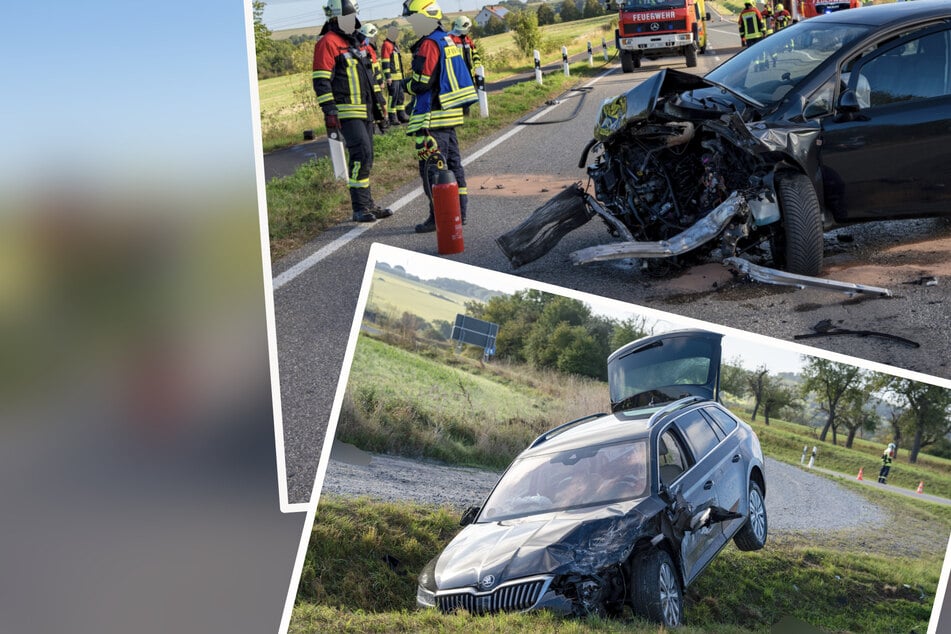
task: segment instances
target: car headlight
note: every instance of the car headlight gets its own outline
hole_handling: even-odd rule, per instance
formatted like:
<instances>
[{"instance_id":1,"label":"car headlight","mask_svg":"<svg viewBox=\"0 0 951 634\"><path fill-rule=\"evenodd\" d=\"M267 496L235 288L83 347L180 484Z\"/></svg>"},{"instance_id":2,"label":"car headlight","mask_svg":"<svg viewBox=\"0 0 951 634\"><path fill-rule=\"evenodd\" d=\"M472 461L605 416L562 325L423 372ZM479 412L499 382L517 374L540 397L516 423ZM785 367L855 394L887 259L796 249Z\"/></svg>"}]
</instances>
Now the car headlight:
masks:
<instances>
[{"instance_id":1,"label":"car headlight","mask_svg":"<svg viewBox=\"0 0 951 634\"><path fill-rule=\"evenodd\" d=\"M435 607L436 604L435 599L436 590L435 575L435 568L438 557L429 561L418 576L417 601L418 607Z\"/></svg>"},{"instance_id":2,"label":"car headlight","mask_svg":"<svg viewBox=\"0 0 951 634\"><path fill-rule=\"evenodd\" d=\"M417 596L416 598L418 607L427 608L434 608L436 604L435 599L435 593L421 586L417 586Z\"/></svg>"}]
</instances>

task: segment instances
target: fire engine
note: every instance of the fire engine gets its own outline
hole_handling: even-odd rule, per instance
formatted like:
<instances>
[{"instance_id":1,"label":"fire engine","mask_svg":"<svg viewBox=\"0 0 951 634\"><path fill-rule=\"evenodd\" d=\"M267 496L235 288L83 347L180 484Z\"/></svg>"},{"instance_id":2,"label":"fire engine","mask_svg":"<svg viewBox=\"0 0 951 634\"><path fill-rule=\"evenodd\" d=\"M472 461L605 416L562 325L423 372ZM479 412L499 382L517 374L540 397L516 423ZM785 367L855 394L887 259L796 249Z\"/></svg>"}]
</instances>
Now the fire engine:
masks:
<instances>
[{"instance_id":1,"label":"fire engine","mask_svg":"<svg viewBox=\"0 0 951 634\"><path fill-rule=\"evenodd\" d=\"M653 59L670 55L684 56L687 67L696 67L698 53L704 53L707 46L707 34L704 22L710 20L710 14L705 11L704 0L620 0L617 4L619 12L619 23L615 35L622 68L626 74L641 66L642 58Z\"/></svg>"}]
</instances>

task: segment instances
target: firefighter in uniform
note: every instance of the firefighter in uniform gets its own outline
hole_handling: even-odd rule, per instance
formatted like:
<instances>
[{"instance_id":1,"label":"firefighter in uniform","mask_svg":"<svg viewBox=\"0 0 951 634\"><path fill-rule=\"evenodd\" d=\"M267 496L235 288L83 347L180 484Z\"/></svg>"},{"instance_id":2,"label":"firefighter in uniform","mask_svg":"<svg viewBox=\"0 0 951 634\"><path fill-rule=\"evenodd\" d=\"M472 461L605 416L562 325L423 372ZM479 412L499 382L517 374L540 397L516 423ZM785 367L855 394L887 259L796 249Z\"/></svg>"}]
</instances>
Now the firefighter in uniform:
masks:
<instances>
[{"instance_id":1,"label":"firefighter in uniform","mask_svg":"<svg viewBox=\"0 0 951 634\"><path fill-rule=\"evenodd\" d=\"M784 5L781 3L777 3L774 8L775 28L776 32L787 27L791 23L792 17L789 11L785 9Z\"/></svg>"},{"instance_id":2,"label":"firefighter in uniform","mask_svg":"<svg viewBox=\"0 0 951 634\"><path fill-rule=\"evenodd\" d=\"M387 37L381 47L381 62L383 74L389 96L388 106L389 114L389 124L398 125L408 123L409 119L405 112L404 101L404 70L400 50L396 42L399 31L396 27L391 27L387 33Z\"/></svg>"},{"instance_id":3,"label":"firefighter in uniform","mask_svg":"<svg viewBox=\"0 0 951 634\"><path fill-rule=\"evenodd\" d=\"M765 37L765 26L762 14L751 2L745 2L743 11L740 12L738 22L742 45L749 46Z\"/></svg>"},{"instance_id":4,"label":"firefighter in uniform","mask_svg":"<svg viewBox=\"0 0 951 634\"><path fill-rule=\"evenodd\" d=\"M381 93L384 94L384 82L381 64L377 48L373 40L376 36L378 32L377 27L371 23L366 23L361 26L356 35L361 50L365 51L371 59L374 73L374 79Z\"/></svg>"},{"instance_id":5,"label":"firefighter in uniform","mask_svg":"<svg viewBox=\"0 0 951 634\"><path fill-rule=\"evenodd\" d=\"M878 479L878 483L887 484L887 477L889 473L891 464L895 455L896 447L894 443L890 443L884 451L881 459L882 465Z\"/></svg>"},{"instance_id":6,"label":"firefighter in uniform","mask_svg":"<svg viewBox=\"0 0 951 634\"><path fill-rule=\"evenodd\" d=\"M382 208L373 201L370 189L369 178L373 160L373 122L386 119L385 102L373 76L372 61L365 51L361 51L355 35L360 24L356 17L357 0L330 0L325 10L328 18L315 45L313 65L313 84L318 104L323 112L328 134L341 133L347 145L349 176L348 186L354 222L370 222L391 216L392 210Z\"/></svg>"},{"instance_id":7,"label":"firefighter in uniform","mask_svg":"<svg viewBox=\"0 0 951 634\"><path fill-rule=\"evenodd\" d=\"M475 68L482 65L481 57L478 50L469 34L472 24L470 19L466 15L461 15L454 20L450 31L450 35L457 46L462 49L464 61L474 81L475 81ZM468 117L470 105L463 106L463 114Z\"/></svg>"},{"instance_id":8,"label":"firefighter in uniform","mask_svg":"<svg viewBox=\"0 0 951 634\"><path fill-rule=\"evenodd\" d=\"M427 192L431 162L440 154L455 177L459 190L461 218L464 225L467 217L467 187L454 127L463 123L462 107L477 101L476 91L460 50L439 21L444 18L441 9L434 0L404 0L403 15L407 16L417 35L424 35L412 47L412 77L408 87L413 96L411 113L406 133L414 136L420 174ZM417 234L435 231L435 217L431 194L429 200L429 214L426 220L415 227Z\"/></svg>"}]
</instances>

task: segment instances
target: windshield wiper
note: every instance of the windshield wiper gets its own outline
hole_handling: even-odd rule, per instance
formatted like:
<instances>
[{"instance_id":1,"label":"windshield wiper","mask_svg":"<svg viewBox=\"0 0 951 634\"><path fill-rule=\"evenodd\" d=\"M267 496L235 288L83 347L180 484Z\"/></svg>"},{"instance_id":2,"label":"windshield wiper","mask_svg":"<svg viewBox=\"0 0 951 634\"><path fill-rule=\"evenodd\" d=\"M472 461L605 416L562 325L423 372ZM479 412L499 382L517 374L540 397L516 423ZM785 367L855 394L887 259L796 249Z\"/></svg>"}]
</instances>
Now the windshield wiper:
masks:
<instances>
[{"instance_id":1,"label":"windshield wiper","mask_svg":"<svg viewBox=\"0 0 951 634\"><path fill-rule=\"evenodd\" d=\"M704 76L704 80L724 90L746 102L759 108L766 108L765 104L762 103L753 98L738 91L726 85L710 79Z\"/></svg>"}]
</instances>

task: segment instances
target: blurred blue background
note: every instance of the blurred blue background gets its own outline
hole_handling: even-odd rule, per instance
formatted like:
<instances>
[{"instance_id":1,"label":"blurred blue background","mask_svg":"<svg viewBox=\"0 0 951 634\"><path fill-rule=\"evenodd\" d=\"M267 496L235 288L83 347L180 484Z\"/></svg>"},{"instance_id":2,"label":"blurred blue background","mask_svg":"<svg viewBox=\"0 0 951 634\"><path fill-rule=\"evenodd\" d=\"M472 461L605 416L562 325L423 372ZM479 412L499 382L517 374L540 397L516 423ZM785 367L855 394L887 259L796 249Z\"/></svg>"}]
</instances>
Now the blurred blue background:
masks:
<instances>
[{"instance_id":1,"label":"blurred blue background","mask_svg":"<svg viewBox=\"0 0 951 634\"><path fill-rule=\"evenodd\" d=\"M0 53L0 325L0 504L3 511L0 588L0 632L277 632L304 520L303 514L282 515L279 510L264 286L268 264L262 257L255 160L254 127L244 2L213 0L195 4L136 1L5 3Z\"/></svg>"}]
</instances>

